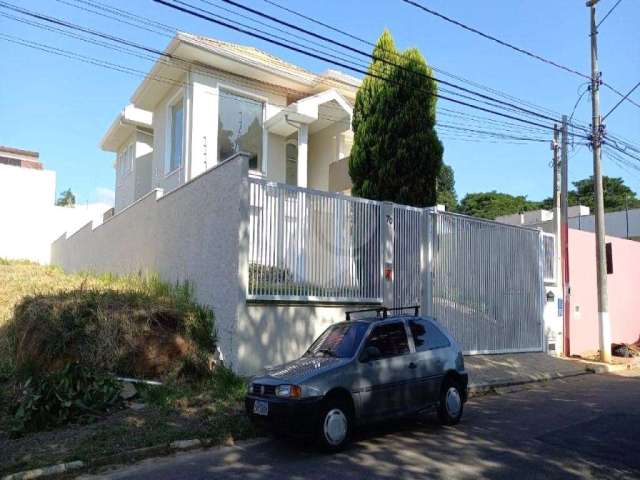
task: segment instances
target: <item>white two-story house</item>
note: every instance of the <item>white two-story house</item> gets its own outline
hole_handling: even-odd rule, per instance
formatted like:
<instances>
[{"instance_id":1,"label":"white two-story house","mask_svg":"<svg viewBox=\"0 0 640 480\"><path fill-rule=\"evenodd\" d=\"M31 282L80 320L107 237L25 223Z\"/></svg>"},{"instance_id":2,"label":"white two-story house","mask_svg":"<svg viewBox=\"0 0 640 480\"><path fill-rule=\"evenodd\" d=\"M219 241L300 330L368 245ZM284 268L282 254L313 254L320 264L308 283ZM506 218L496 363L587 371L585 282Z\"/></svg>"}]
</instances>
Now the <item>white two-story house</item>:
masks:
<instances>
[{"instance_id":1,"label":"white two-story house","mask_svg":"<svg viewBox=\"0 0 640 480\"><path fill-rule=\"evenodd\" d=\"M131 103L117 117L101 141L100 148L116 153L116 188L115 211L119 212L154 188L161 188L167 192L194 178L240 151L249 153L251 175L282 183L327 191L348 192L350 188L347 166L352 140L351 124L352 108L360 80L332 70L319 74L315 74L257 49L184 33L178 33L131 98Z\"/></svg>"}]
</instances>

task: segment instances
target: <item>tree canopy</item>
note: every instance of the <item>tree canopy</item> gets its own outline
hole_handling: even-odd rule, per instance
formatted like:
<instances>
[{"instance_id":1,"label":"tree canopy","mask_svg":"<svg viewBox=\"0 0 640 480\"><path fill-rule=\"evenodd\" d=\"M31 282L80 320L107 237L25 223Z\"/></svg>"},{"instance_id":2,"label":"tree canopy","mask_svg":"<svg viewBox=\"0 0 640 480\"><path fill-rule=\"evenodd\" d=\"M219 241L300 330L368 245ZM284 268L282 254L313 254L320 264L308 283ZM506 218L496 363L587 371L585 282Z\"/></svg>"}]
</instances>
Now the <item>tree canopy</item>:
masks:
<instances>
[{"instance_id":1,"label":"tree canopy","mask_svg":"<svg viewBox=\"0 0 640 480\"><path fill-rule=\"evenodd\" d=\"M532 210L539 208L539 202L534 202L527 200L525 196L514 196L509 194L493 191L487 192L469 193L462 199L457 210L461 213L472 216L489 219L494 219L499 216L522 212Z\"/></svg>"},{"instance_id":2,"label":"tree canopy","mask_svg":"<svg viewBox=\"0 0 640 480\"><path fill-rule=\"evenodd\" d=\"M61 192L57 199L55 203L56 206L71 207L75 206L76 201L75 196L70 189L68 189L62 192Z\"/></svg>"},{"instance_id":3,"label":"tree canopy","mask_svg":"<svg viewBox=\"0 0 640 480\"><path fill-rule=\"evenodd\" d=\"M455 189L455 185L454 172L452 167L443 163L437 178L437 183L436 188L437 194L436 203L439 204L445 205L447 211L456 211L458 207L457 195Z\"/></svg>"},{"instance_id":4,"label":"tree canopy","mask_svg":"<svg viewBox=\"0 0 640 480\"><path fill-rule=\"evenodd\" d=\"M619 177L613 177L603 176L603 181L604 203L605 211L617 211L626 208L636 208L640 207L640 201L634 191L625 184L623 179ZM584 179L572 182L574 188L568 192L568 202L569 206L582 205L588 206L592 212L595 210L595 202L593 176ZM553 208L553 200L550 196L540 203L540 208L550 209Z\"/></svg>"},{"instance_id":5,"label":"tree canopy","mask_svg":"<svg viewBox=\"0 0 640 480\"><path fill-rule=\"evenodd\" d=\"M353 182L352 195L418 206L430 206L436 204L436 181L442 165L443 147L435 132L436 82L429 78L433 74L418 49L409 49L401 53L396 48L390 32L385 30L379 39L373 51L373 59L368 68L369 76L365 77L357 93L353 114L354 141L349 162L349 173Z\"/></svg>"}]
</instances>

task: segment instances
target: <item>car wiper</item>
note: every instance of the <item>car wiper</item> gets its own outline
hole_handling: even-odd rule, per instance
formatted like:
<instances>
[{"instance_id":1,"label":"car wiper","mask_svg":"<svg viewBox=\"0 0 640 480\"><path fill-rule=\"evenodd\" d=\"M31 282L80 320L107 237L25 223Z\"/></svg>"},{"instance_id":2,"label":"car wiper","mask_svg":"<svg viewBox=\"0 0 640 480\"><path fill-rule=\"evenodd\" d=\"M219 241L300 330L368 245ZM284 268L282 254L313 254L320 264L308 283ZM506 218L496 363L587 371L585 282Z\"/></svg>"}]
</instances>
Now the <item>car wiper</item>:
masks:
<instances>
[{"instance_id":1,"label":"car wiper","mask_svg":"<svg viewBox=\"0 0 640 480\"><path fill-rule=\"evenodd\" d=\"M337 356L335 352L334 351L330 349L325 348L323 349L319 349L318 352L321 353L325 354L332 357L336 357Z\"/></svg>"}]
</instances>

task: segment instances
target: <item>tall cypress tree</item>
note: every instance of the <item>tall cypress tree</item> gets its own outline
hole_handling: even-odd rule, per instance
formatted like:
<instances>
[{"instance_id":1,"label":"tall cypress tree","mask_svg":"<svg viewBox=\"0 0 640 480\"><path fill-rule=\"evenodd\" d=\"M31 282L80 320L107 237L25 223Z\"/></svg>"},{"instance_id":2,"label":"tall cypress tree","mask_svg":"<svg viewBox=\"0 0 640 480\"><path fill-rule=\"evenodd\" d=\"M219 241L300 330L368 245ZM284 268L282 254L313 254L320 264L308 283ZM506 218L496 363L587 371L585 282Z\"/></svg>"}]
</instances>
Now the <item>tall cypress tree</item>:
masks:
<instances>
[{"instance_id":1,"label":"tall cypress tree","mask_svg":"<svg viewBox=\"0 0 640 480\"><path fill-rule=\"evenodd\" d=\"M353 116L354 142L349 163L349 172L353 183L352 194L356 196L423 207L436 204L436 180L442 164L443 147L435 132L436 82L428 77L433 73L417 49L409 49L402 53L398 52L389 31L385 30L376 44L368 70L371 75L366 77L357 93Z\"/></svg>"}]
</instances>

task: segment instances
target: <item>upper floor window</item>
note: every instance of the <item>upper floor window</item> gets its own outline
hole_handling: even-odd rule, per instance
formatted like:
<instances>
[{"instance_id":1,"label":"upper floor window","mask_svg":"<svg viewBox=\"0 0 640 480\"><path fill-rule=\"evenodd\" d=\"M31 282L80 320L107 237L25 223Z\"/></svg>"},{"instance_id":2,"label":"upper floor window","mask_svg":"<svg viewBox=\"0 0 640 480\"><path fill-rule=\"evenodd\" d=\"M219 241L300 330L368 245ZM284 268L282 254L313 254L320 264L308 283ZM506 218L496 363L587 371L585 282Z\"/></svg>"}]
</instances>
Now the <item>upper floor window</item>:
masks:
<instances>
[{"instance_id":1,"label":"upper floor window","mask_svg":"<svg viewBox=\"0 0 640 480\"><path fill-rule=\"evenodd\" d=\"M127 147L126 152L125 160L126 164L126 172L130 172L133 171L134 159L134 144L132 143Z\"/></svg>"},{"instance_id":2,"label":"upper floor window","mask_svg":"<svg viewBox=\"0 0 640 480\"><path fill-rule=\"evenodd\" d=\"M170 105L169 119L170 121L170 139L168 163L166 171L169 173L174 171L182 166L183 158L184 130L184 103L181 95L179 99Z\"/></svg>"},{"instance_id":3,"label":"upper floor window","mask_svg":"<svg viewBox=\"0 0 640 480\"><path fill-rule=\"evenodd\" d=\"M296 143L290 142L286 144L286 164L285 179L287 184L292 185L297 185L297 173L298 148Z\"/></svg>"},{"instance_id":4,"label":"upper floor window","mask_svg":"<svg viewBox=\"0 0 640 480\"><path fill-rule=\"evenodd\" d=\"M262 166L264 104L259 101L239 95L227 90L220 89L219 97L218 130L218 162L222 162L239 151L250 153L249 168L258 171Z\"/></svg>"}]
</instances>

